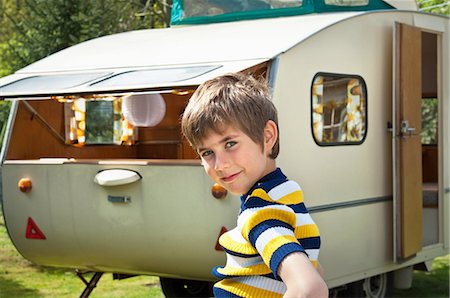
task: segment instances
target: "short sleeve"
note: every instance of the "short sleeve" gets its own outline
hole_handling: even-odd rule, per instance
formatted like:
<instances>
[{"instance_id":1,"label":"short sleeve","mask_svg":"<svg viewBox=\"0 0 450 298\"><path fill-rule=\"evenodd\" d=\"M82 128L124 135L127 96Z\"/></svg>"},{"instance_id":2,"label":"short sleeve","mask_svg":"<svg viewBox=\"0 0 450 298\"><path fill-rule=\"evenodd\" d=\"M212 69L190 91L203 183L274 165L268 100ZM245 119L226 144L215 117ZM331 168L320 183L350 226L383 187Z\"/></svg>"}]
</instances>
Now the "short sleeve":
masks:
<instances>
[{"instance_id":1,"label":"short sleeve","mask_svg":"<svg viewBox=\"0 0 450 298\"><path fill-rule=\"evenodd\" d=\"M272 204L268 202L260 202L262 198L252 197L248 199L248 204L254 208L246 208L240 215L238 221L238 226L243 236L258 252L262 257L267 266L269 266L276 278L278 269L283 259L292 252L305 252L304 248L300 244L295 236L294 231L296 224L296 217L295 213L290 207L279 204Z\"/></svg>"}]
</instances>

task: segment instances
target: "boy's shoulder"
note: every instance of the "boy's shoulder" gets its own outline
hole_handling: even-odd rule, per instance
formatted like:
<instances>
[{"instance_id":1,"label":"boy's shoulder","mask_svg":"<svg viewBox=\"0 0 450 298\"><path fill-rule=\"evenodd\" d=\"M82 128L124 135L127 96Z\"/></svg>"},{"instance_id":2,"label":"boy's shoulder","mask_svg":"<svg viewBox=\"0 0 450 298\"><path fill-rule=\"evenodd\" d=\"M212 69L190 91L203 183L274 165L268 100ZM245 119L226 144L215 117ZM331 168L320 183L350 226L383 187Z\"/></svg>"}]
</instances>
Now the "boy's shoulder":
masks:
<instances>
[{"instance_id":1,"label":"boy's shoulder","mask_svg":"<svg viewBox=\"0 0 450 298\"><path fill-rule=\"evenodd\" d=\"M303 202L303 195L302 190L300 186L296 181L290 180L285 176L279 168L277 170L264 177L258 182L248 195L246 199L246 202L254 201L255 199L259 200L263 200L269 204L281 204L286 205L297 204Z\"/></svg>"}]
</instances>

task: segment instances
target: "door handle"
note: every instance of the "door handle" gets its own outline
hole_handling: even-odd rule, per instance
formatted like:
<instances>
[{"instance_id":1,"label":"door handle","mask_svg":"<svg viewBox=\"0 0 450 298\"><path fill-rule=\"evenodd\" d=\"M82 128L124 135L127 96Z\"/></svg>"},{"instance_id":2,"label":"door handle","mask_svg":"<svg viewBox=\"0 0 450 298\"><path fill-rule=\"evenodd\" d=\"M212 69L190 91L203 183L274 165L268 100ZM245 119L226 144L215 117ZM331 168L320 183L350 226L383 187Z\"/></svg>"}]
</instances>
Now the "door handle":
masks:
<instances>
[{"instance_id":1,"label":"door handle","mask_svg":"<svg viewBox=\"0 0 450 298\"><path fill-rule=\"evenodd\" d=\"M410 136L414 134L416 130L416 128L412 127L409 126L409 121L407 120L402 120L400 126L401 130L401 136Z\"/></svg>"},{"instance_id":2,"label":"door handle","mask_svg":"<svg viewBox=\"0 0 450 298\"><path fill-rule=\"evenodd\" d=\"M109 169L103 170L98 172L94 178L94 182L102 186L113 186L124 185L129 184L142 179L142 176L137 172L131 170L123 169Z\"/></svg>"}]
</instances>

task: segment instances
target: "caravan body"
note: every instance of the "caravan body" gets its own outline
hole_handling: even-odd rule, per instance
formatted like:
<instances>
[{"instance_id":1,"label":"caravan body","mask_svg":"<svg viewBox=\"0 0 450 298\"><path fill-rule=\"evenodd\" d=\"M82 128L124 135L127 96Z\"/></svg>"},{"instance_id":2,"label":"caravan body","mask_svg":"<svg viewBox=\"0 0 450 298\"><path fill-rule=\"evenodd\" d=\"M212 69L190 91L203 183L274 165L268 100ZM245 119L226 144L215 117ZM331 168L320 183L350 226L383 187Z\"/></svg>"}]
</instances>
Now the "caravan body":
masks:
<instances>
[{"instance_id":1,"label":"caravan body","mask_svg":"<svg viewBox=\"0 0 450 298\"><path fill-rule=\"evenodd\" d=\"M180 134L179 118L193 90L205 80L227 72L241 71L266 77L273 91L273 99L279 111L281 149L278 164L290 178L300 182L311 214L319 226L323 241L320 258L330 288L403 269L448 253L449 242L450 162L450 85L450 25L449 18L408 10L385 9L318 13L137 31L102 37L72 47L52 55L0 80L0 96L13 102L2 154L3 211L9 234L18 251L26 258L39 264L94 271L152 275L193 280L212 281L211 268L224 262L224 253L214 248L221 230L234 228L240 200L230 195L218 200L211 193L213 183L206 175L195 154ZM428 97L437 100L438 135L434 144L424 146L420 141L420 102ZM152 126L144 127L123 116L130 99L155 102L148 107L161 110ZM102 134L102 127L93 124L100 110L107 119L109 135Z\"/></svg>"}]
</instances>

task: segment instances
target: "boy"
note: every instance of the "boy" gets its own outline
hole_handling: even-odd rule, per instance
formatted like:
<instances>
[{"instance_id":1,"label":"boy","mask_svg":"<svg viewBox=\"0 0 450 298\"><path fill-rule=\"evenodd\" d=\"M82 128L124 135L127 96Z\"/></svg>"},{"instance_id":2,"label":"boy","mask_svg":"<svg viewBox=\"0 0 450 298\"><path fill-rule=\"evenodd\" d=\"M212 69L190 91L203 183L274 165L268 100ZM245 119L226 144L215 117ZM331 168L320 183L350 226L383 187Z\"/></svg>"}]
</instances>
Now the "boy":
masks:
<instances>
[{"instance_id":1,"label":"boy","mask_svg":"<svg viewBox=\"0 0 450 298\"><path fill-rule=\"evenodd\" d=\"M303 203L303 196L300 186L293 181L288 180L277 166L275 160L279 151L277 112L270 98L267 86L251 77L241 74L228 74L205 82L198 88L189 101L182 118L182 131L192 146L198 153L207 174L215 181L232 193L241 195L241 208L236 228L222 235L219 241L227 255L227 266L213 268L213 274L222 280L214 285L214 296L219 297L328 297L328 291L325 283L316 269L320 243L319 232Z\"/></svg>"}]
</instances>

